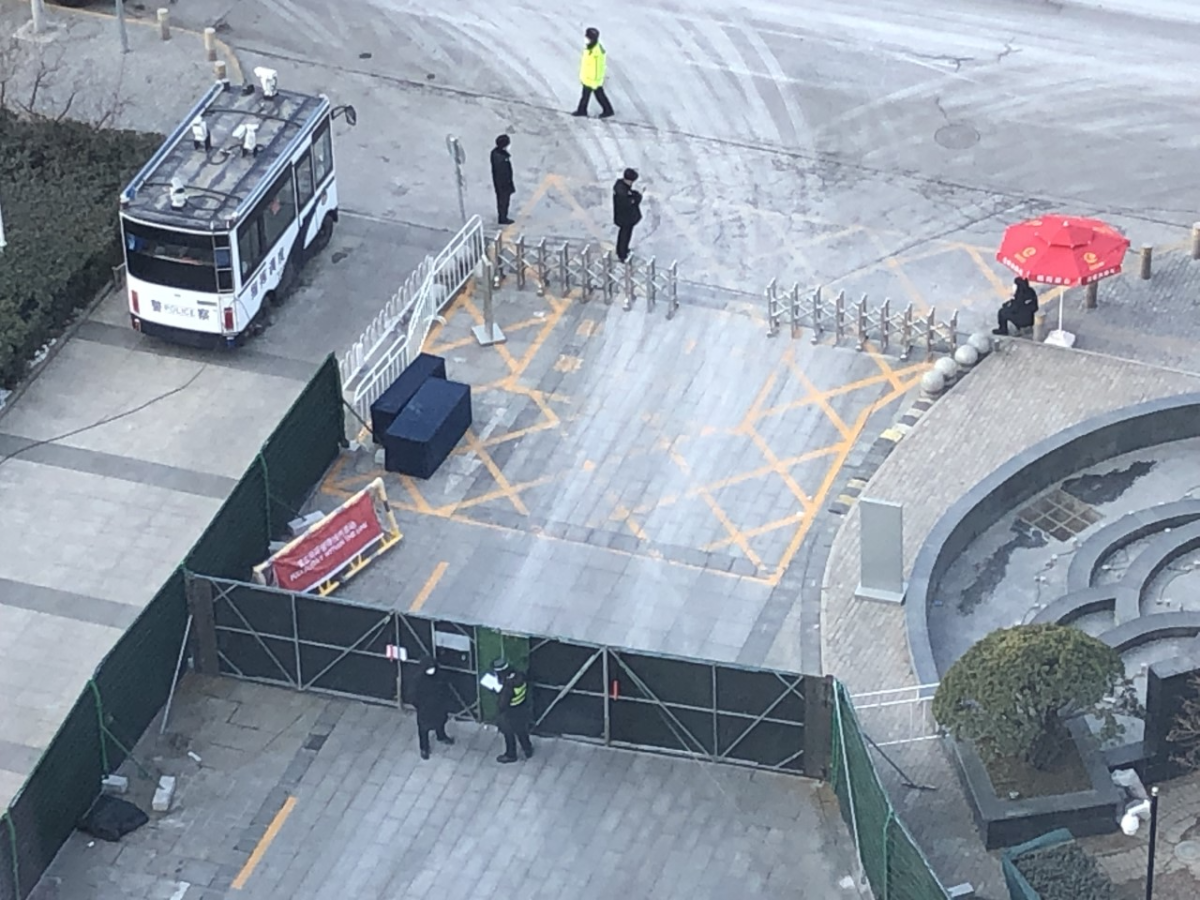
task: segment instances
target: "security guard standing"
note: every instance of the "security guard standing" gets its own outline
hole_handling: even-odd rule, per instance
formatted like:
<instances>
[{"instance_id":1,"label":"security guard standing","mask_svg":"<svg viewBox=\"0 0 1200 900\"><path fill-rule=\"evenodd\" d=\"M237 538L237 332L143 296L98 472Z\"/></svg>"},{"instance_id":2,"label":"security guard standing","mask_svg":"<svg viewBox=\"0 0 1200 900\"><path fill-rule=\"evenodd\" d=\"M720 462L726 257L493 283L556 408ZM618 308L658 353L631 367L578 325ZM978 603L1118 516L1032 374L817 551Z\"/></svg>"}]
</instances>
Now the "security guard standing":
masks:
<instances>
[{"instance_id":1,"label":"security guard standing","mask_svg":"<svg viewBox=\"0 0 1200 900\"><path fill-rule=\"evenodd\" d=\"M498 221L500 225L514 224L509 217L509 207L511 198L515 191L512 162L508 148L512 142L508 134L502 134L496 138L495 145L490 154L490 160L492 176L497 205Z\"/></svg>"},{"instance_id":2,"label":"security guard standing","mask_svg":"<svg viewBox=\"0 0 1200 900\"><path fill-rule=\"evenodd\" d=\"M500 658L493 663L493 670L501 685L498 700L497 724L505 739L505 752L497 758L497 762L505 764L518 761L516 746L518 741L526 759L532 758L533 749L529 734L532 715L526 676L510 667L506 659Z\"/></svg>"},{"instance_id":3,"label":"security guard standing","mask_svg":"<svg viewBox=\"0 0 1200 900\"><path fill-rule=\"evenodd\" d=\"M586 45L582 55L580 67L580 79L582 83L582 92L579 104L573 115L577 117L587 117L591 96L594 92L602 110L600 118L608 118L614 115L614 111L603 88L603 84L606 72L606 53L603 45L599 43L599 31L595 28L588 28L585 33Z\"/></svg>"}]
</instances>

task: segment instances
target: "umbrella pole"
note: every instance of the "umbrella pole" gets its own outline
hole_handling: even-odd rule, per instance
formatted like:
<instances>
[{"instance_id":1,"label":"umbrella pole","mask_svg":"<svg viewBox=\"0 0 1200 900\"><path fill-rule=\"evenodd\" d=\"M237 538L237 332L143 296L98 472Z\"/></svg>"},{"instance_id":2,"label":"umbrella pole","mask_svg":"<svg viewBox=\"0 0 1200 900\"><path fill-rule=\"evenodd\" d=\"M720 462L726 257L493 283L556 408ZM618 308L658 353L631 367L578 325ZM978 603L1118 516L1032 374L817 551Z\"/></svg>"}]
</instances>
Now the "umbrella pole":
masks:
<instances>
[{"instance_id":1,"label":"umbrella pole","mask_svg":"<svg viewBox=\"0 0 1200 900\"><path fill-rule=\"evenodd\" d=\"M1060 293L1059 304L1058 328L1059 332L1063 332L1063 309L1065 304L1066 290L1065 286L1063 292Z\"/></svg>"}]
</instances>

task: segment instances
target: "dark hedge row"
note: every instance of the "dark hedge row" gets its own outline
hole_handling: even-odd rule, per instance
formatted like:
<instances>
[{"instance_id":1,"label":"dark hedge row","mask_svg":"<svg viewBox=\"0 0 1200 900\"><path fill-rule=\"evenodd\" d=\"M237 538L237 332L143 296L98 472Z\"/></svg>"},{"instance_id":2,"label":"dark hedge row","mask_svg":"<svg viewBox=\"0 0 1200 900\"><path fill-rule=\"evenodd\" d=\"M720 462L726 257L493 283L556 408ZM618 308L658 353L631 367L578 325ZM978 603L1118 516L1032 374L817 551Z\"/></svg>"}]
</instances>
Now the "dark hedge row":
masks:
<instances>
[{"instance_id":1,"label":"dark hedge row","mask_svg":"<svg viewBox=\"0 0 1200 900\"><path fill-rule=\"evenodd\" d=\"M0 201L8 246L0 257L0 387L11 388L26 375L28 361L52 338L60 334L76 310L88 303L111 278L112 268L121 261L117 216L119 192L161 143L162 137L123 131L101 130L75 122L24 121L0 109Z\"/></svg>"}]
</instances>

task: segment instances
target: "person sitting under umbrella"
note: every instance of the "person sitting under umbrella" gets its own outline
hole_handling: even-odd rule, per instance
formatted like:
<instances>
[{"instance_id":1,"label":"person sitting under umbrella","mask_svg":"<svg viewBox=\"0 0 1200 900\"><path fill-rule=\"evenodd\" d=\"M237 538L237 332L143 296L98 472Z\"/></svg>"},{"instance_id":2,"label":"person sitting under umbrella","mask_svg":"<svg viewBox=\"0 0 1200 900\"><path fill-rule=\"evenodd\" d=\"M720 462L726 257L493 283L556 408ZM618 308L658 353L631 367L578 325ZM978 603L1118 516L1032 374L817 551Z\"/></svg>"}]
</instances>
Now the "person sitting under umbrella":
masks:
<instances>
[{"instance_id":1,"label":"person sitting under umbrella","mask_svg":"<svg viewBox=\"0 0 1200 900\"><path fill-rule=\"evenodd\" d=\"M1034 317L1039 307L1037 294L1027 279L1020 277L1014 278L1015 289L1013 297L1004 303L997 312L998 327L992 331L996 335L1009 335L1009 322L1019 330L1032 327L1034 323Z\"/></svg>"}]
</instances>

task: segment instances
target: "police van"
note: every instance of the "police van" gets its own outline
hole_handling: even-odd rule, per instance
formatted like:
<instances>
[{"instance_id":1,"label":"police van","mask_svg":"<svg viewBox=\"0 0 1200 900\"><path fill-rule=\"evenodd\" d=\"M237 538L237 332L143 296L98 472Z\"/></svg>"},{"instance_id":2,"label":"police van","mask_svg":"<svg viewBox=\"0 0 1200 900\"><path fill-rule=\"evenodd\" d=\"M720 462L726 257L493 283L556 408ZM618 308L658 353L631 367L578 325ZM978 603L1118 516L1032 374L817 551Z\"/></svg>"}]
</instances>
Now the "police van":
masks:
<instances>
[{"instance_id":1,"label":"police van","mask_svg":"<svg viewBox=\"0 0 1200 900\"><path fill-rule=\"evenodd\" d=\"M353 106L333 107L327 97L280 90L276 71L258 67L259 86L232 87L226 79L215 83L120 195L120 217L129 309L133 328L148 335L197 346L232 345L257 321L265 304L281 301L292 288L303 265L328 244L339 212L331 128L334 119L342 115L351 126L357 121Z\"/></svg>"}]
</instances>

